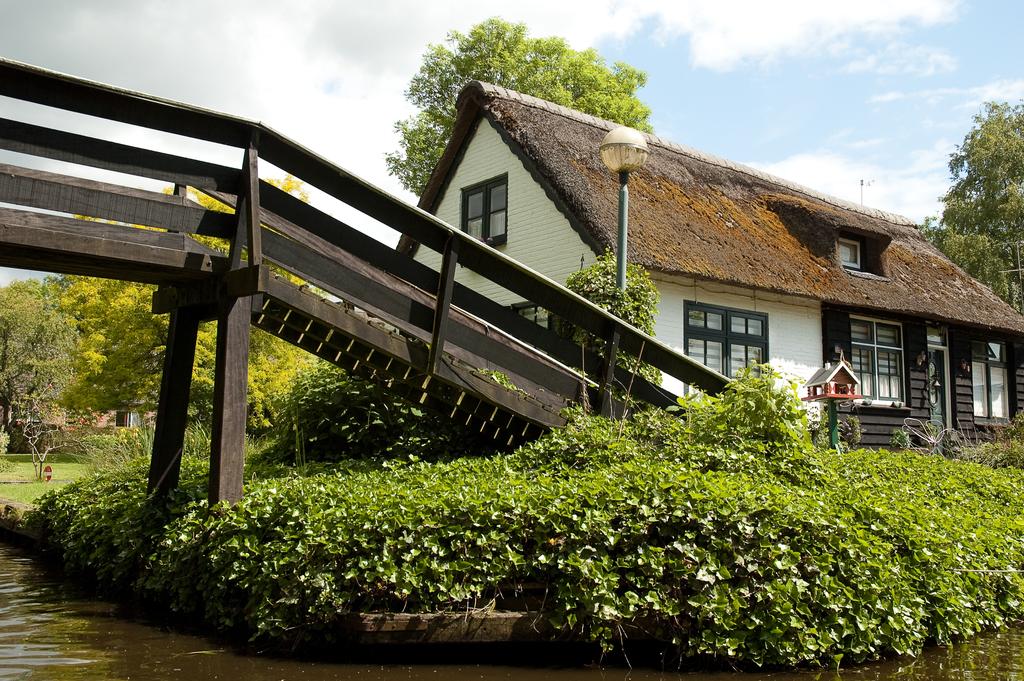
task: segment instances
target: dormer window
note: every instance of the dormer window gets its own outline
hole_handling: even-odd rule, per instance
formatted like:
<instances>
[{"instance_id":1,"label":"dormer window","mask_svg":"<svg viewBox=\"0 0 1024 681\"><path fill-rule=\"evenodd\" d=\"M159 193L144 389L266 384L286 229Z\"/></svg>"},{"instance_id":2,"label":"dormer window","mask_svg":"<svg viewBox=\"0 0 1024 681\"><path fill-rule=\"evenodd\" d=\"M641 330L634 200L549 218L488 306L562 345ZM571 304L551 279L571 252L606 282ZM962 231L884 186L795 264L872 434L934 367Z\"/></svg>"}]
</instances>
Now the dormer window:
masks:
<instances>
[{"instance_id":1,"label":"dormer window","mask_svg":"<svg viewBox=\"0 0 1024 681\"><path fill-rule=\"evenodd\" d=\"M861 241L848 238L838 238L838 246L839 258L843 267L847 269L860 271L864 269L863 264L863 249Z\"/></svg>"},{"instance_id":2,"label":"dormer window","mask_svg":"<svg viewBox=\"0 0 1024 681\"><path fill-rule=\"evenodd\" d=\"M462 189L462 206L461 229L472 236L493 246L505 243L507 239L507 176L503 176Z\"/></svg>"}]
</instances>

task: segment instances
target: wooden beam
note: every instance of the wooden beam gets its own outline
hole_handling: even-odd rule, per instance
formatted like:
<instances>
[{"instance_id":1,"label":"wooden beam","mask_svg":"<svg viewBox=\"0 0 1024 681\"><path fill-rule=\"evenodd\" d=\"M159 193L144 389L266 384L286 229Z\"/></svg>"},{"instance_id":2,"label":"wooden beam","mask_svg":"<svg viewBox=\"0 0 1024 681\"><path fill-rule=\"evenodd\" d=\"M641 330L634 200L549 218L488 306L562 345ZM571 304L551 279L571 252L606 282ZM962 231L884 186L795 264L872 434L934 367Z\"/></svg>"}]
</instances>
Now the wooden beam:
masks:
<instances>
[{"instance_id":1,"label":"wooden beam","mask_svg":"<svg viewBox=\"0 0 1024 681\"><path fill-rule=\"evenodd\" d=\"M0 149L45 158L188 186L235 192L239 185L239 169L155 151L6 119L0 117Z\"/></svg>"},{"instance_id":2,"label":"wooden beam","mask_svg":"<svg viewBox=\"0 0 1024 681\"><path fill-rule=\"evenodd\" d=\"M137 189L65 175L4 164L0 164L0 202L48 210L159 228L179 232L196 233L209 236L228 237L232 232L235 220L233 216L193 206L185 197Z\"/></svg>"},{"instance_id":3,"label":"wooden beam","mask_svg":"<svg viewBox=\"0 0 1024 681\"><path fill-rule=\"evenodd\" d=\"M163 369L148 482L148 492L162 495L177 487L188 415L188 406L200 316L195 308L182 308L171 313L165 350Z\"/></svg>"},{"instance_id":4,"label":"wooden beam","mask_svg":"<svg viewBox=\"0 0 1024 681\"><path fill-rule=\"evenodd\" d=\"M257 148L259 137L258 131L254 131L244 154L240 184L236 209L236 226L231 248L230 260L232 270L240 267L242 247L246 248L249 267L258 266L262 259L260 216L260 198L258 168L258 155Z\"/></svg>"},{"instance_id":5,"label":"wooden beam","mask_svg":"<svg viewBox=\"0 0 1024 681\"><path fill-rule=\"evenodd\" d=\"M243 488L245 434L247 410L247 389L251 302L248 298L229 298L222 302L217 324L216 355L208 501L211 506L222 501L234 503L241 499Z\"/></svg>"},{"instance_id":6,"label":"wooden beam","mask_svg":"<svg viewBox=\"0 0 1024 681\"><path fill-rule=\"evenodd\" d=\"M0 207L0 265L30 269L83 274L78 268L89 269L92 276L128 279L145 282L160 282L172 278L183 280L202 278L222 269L224 257L183 235L144 230Z\"/></svg>"},{"instance_id":7,"label":"wooden beam","mask_svg":"<svg viewBox=\"0 0 1024 681\"><path fill-rule=\"evenodd\" d=\"M611 334L606 343L602 369L602 378L599 388L599 400L598 411L603 416L610 417L614 416L612 392L614 377L614 372L620 339L620 335L618 327L613 327Z\"/></svg>"},{"instance_id":8,"label":"wooden beam","mask_svg":"<svg viewBox=\"0 0 1024 681\"><path fill-rule=\"evenodd\" d=\"M449 322L449 315L454 282L458 261L459 241L451 239L444 250L439 286L436 297L428 367L429 373L434 374L442 355L446 339Z\"/></svg>"},{"instance_id":9,"label":"wooden beam","mask_svg":"<svg viewBox=\"0 0 1024 681\"><path fill-rule=\"evenodd\" d=\"M0 95L120 122L132 124L237 147L244 147L254 123L243 119L121 88L117 88L5 59L0 59Z\"/></svg>"}]
</instances>

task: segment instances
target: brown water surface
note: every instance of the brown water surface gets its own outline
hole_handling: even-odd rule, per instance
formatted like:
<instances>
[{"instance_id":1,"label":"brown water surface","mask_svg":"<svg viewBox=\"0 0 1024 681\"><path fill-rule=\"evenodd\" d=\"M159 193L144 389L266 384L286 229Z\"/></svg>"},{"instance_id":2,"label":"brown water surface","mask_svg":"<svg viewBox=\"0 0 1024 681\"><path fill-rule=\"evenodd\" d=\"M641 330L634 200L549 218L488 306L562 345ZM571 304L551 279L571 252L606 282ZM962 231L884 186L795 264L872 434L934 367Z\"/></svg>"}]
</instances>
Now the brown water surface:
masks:
<instances>
[{"instance_id":1,"label":"brown water surface","mask_svg":"<svg viewBox=\"0 0 1024 681\"><path fill-rule=\"evenodd\" d=\"M115 604L83 598L46 565L22 551L0 543L0 680L165 680L210 681L214 679L256 681L304 680L415 681L493 681L509 679L516 681L643 681L666 680L693 681L985 681L1024 681L1024 628L981 637L967 644L930 649L917 659L902 659L837 672L719 673L671 673L646 670L530 667L531 659L518 660L523 666L474 665L419 665L341 664L293 660L243 654L229 646L126 617Z\"/></svg>"}]
</instances>

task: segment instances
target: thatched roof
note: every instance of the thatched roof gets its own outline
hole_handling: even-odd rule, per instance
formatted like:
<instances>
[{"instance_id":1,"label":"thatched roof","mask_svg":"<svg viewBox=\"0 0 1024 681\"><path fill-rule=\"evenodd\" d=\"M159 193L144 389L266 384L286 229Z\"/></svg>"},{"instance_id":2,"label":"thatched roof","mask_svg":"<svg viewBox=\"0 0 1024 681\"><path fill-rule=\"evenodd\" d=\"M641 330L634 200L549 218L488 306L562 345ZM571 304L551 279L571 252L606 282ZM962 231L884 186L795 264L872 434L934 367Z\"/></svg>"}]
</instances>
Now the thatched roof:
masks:
<instances>
[{"instance_id":1,"label":"thatched roof","mask_svg":"<svg viewBox=\"0 0 1024 681\"><path fill-rule=\"evenodd\" d=\"M906 218L843 201L756 170L648 135L651 154L645 167L630 176L629 258L651 270L810 298L830 303L1024 334L1024 318L983 285L958 268L923 238L914 222ZM617 179L603 166L597 151L602 138L614 123L486 83L472 82L460 93L455 132L420 201L420 207L432 212L443 191L450 172L481 116L489 119L588 242L606 250L615 244L617 217ZM863 236L882 250L877 274L849 272L841 266L836 256L836 239L840 232ZM404 239L398 248L412 250L416 246Z\"/></svg>"}]
</instances>

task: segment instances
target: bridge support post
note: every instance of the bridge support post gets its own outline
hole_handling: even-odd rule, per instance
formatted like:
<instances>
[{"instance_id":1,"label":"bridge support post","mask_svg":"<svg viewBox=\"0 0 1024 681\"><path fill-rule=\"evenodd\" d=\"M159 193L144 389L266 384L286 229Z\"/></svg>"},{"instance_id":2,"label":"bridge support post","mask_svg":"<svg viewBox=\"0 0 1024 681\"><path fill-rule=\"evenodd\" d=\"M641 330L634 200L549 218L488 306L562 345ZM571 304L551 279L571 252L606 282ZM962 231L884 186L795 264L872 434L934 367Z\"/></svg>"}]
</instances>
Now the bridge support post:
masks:
<instances>
[{"instance_id":1,"label":"bridge support post","mask_svg":"<svg viewBox=\"0 0 1024 681\"><path fill-rule=\"evenodd\" d=\"M612 330L611 336L606 342L605 352L599 388L597 410L600 415L610 418L615 418L614 409L614 398L612 392L614 373L620 339L620 333L617 327Z\"/></svg>"},{"instance_id":2,"label":"bridge support post","mask_svg":"<svg viewBox=\"0 0 1024 681\"><path fill-rule=\"evenodd\" d=\"M234 503L241 499L243 488L244 457L247 399L248 361L251 312L251 297L227 299L220 304L217 323L216 358L213 405L213 416L208 498L210 505L223 501Z\"/></svg>"},{"instance_id":3,"label":"bridge support post","mask_svg":"<svg viewBox=\"0 0 1024 681\"><path fill-rule=\"evenodd\" d=\"M151 460L148 481L148 492L163 495L178 486L185 431L187 423L187 412L200 316L199 311L193 307L183 307L172 312L170 316Z\"/></svg>"}]
</instances>

